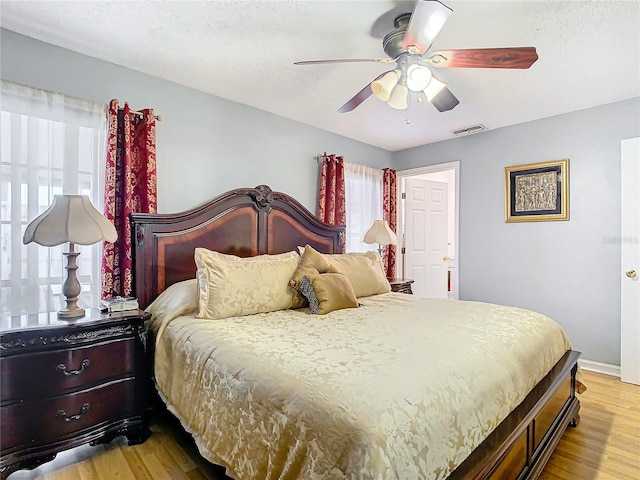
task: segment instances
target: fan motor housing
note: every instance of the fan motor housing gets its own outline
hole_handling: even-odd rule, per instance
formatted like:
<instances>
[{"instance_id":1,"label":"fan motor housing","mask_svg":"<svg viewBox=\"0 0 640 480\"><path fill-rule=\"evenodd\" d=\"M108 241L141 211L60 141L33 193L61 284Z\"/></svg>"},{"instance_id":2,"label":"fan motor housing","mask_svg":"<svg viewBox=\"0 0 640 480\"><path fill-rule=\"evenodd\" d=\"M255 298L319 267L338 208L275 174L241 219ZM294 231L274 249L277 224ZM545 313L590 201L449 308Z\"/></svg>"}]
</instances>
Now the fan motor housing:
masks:
<instances>
[{"instance_id":1,"label":"fan motor housing","mask_svg":"<svg viewBox=\"0 0 640 480\"><path fill-rule=\"evenodd\" d=\"M411 16L411 13L405 13L396 17L394 21L394 26L397 27L383 38L383 48L386 54L391 58L395 60L403 53L408 53L406 49L402 45Z\"/></svg>"}]
</instances>

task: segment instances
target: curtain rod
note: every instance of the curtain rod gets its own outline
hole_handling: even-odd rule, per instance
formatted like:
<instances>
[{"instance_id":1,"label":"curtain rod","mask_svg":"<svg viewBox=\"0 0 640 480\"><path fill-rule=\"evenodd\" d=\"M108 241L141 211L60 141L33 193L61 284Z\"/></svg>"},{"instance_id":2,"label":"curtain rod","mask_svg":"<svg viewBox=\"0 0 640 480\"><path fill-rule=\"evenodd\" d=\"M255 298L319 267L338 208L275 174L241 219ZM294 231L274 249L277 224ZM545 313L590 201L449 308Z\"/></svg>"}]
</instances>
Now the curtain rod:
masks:
<instances>
[{"instance_id":1,"label":"curtain rod","mask_svg":"<svg viewBox=\"0 0 640 480\"><path fill-rule=\"evenodd\" d=\"M144 114L144 113L140 111L130 110L130 114L138 115L142 117ZM158 121L163 121L162 116L158 115L154 115L154 118ZM123 108L119 108L119 110L124 110Z\"/></svg>"},{"instance_id":2,"label":"curtain rod","mask_svg":"<svg viewBox=\"0 0 640 480\"><path fill-rule=\"evenodd\" d=\"M335 154L326 154L326 152L323 154L316 154L315 157L317 163L321 161L324 158L330 159L328 158L333 155L335 156Z\"/></svg>"}]
</instances>

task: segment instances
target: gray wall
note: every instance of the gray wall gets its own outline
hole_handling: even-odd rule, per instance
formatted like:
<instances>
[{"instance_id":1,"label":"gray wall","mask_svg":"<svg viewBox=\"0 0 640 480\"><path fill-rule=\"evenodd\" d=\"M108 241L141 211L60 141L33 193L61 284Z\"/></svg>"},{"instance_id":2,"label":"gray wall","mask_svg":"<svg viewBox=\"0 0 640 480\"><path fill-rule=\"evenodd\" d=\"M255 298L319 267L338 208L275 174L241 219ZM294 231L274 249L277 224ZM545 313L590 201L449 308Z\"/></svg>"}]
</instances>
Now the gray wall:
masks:
<instances>
[{"instance_id":1,"label":"gray wall","mask_svg":"<svg viewBox=\"0 0 640 480\"><path fill-rule=\"evenodd\" d=\"M622 139L640 136L640 98L630 100L414 148L395 154L395 166L400 170L453 161L460 161L460 230L459 234L460 298L522 307L542 312L559 322L566 330L575 348L583 352L583 358L618 365L620 361L620 157L620 143ZM505 166L569 158L570 221L505 223Z\"/></svg>"},{"instance_id":2,"label":"gray wall","mask_svg":"<svg viewBox=\"0 0 640 480\"><path fill-rule=\"evenodd\" d=\"M342 154L347 161L383 168L391 165L393 156L390 152L262 111L83 55L1 29L1 77L6 80L69 95L83 99L106 103L114 97L128 102L132 109L153 108L163 119L157 126L158 212L176 212L195 206L230 189L267 184L273 189L290 194L314 213L317 188L317 164L314 159L316 154L324 152Z\"/></svg>"}]
</instances>

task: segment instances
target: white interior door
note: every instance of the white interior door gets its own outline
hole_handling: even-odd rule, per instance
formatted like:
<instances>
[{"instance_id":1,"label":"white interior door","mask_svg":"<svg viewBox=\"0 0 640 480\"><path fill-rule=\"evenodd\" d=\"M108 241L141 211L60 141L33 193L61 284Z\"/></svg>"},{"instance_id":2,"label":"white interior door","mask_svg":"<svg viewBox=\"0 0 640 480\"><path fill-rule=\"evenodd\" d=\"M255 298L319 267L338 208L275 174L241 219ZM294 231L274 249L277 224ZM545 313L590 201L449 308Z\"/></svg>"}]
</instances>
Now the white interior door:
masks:
<instances>
[{"instance_id":1,"label":"white interior door","mask_svg":"<svg viewBox=\"0 0 640 480\"><path fill-rule=\"evenodd\" d=\"M640 385L640 138L622 140L621 149L622 153L621 164L621 302L621 381Z\"/></svg>"},{"instance_id":2,"label":"white interior door","mask_svg":"<svg viewBox=\"0 0 640 480\"><path fill-rule=\"evenodd\" d=\"M448 218L448 183L415 179L410 177L405 180L405 229L406 243L405 247L406 277L414 279L413 290L414 295L431 298L447 298L448 292L447 286Z\"/></svg>"}]
</instances>

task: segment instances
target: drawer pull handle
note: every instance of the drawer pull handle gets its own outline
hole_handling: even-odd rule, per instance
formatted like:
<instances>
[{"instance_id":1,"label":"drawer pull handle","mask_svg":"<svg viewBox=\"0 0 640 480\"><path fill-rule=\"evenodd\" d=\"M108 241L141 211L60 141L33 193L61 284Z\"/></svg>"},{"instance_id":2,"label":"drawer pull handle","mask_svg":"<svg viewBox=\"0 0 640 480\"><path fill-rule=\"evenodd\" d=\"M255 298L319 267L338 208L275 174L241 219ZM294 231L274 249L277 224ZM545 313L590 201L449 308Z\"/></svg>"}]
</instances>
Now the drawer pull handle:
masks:
<instances>
[{"instance_id":1,"label":"drawer pull handle","mask_svg":"<svg viewBox=\"0 0 640 480\"><path fill-rule=\"evenodd\" d=\"M81 408L80 413L74 415L68 416L67 416L65 411L63 410L58 411L57 416L63 418L65 422L69 422L79 420L83 414L87 412L91 406L87 403L85 403Z\"/></svg>"},{"instance_id":2,"label":"drawer pull handle","mask_svg":"<svg viewBox=\"0 0 640 480\"><path fill-rule=\"evenodd\" d=\"M77 375L78 375L82 372L87 368L89 367L90 363L89 359L84 359L81 364L79 369L75 370L67 370L67 369L66 365L61 363L62 364L57 365L56 369L66 376Z\"/></svg>"}]
</instances>

